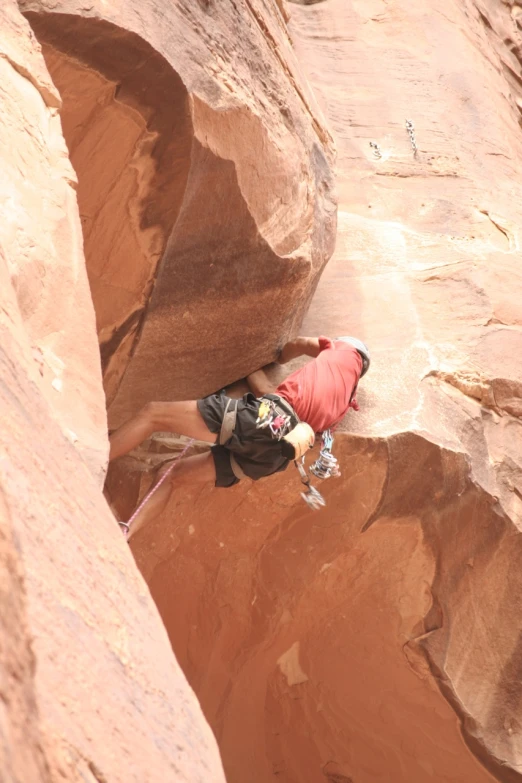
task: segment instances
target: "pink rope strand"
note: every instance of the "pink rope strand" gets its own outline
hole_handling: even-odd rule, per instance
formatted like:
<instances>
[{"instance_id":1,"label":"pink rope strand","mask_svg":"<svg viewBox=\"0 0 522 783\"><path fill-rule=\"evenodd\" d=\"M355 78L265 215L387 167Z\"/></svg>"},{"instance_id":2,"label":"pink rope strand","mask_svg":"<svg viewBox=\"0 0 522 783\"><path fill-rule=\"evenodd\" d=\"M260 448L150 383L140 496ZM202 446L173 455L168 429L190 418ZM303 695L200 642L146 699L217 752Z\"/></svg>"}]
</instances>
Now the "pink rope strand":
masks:
<instances>
[{"instance_id":1,"label":"pink rope strand","mask_svg":"<svg viewBox=\"0 0 522 783\"><path fill-rule=\"evenodd\" d=\"M159 481L152 488L147 494L127 522L120 521L119 523L125 536L128 537L130 531L130 527L132 523L149 500L155 493L167 478L178 463L184 456L194 441L194 439L190 439L182 451L165 472Z\"/></svg>"}]
</instances>

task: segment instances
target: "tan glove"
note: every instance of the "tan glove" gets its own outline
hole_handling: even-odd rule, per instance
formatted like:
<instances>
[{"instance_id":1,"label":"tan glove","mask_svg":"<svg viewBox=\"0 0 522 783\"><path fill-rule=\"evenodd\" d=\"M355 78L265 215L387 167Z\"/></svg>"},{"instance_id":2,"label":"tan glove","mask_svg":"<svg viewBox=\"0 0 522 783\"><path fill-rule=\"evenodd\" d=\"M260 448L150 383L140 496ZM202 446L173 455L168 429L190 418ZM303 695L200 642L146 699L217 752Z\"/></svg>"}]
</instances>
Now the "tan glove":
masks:
<instances>
[{"instance_id":1,"label":"tan glove","mask_svg":"<svg viewBox=\"0 0 522 783\"><path fill-rule=\"evenodd\" d=\"M304 455L315 444L315 434L312 428L306 422L300 422L282 439L289 447L284 449L282 454L289 459L298 459ZM288 456L292 448L295 455Z\"/></svg>"}]
</instances>

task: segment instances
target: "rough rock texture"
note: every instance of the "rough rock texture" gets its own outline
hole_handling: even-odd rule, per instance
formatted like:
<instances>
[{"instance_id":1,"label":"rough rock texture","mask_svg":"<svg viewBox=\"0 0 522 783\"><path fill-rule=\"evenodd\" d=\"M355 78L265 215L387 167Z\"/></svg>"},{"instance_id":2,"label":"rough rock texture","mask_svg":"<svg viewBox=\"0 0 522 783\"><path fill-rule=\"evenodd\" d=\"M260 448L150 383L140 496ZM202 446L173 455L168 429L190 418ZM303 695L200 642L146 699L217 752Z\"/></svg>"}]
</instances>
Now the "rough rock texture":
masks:
<instances>
[{"instance_id":1,"label":"rough rock texture","mask_svg":"<svg viewBox=\"0 0 522 783\"><path fill-rule=\"evenodd\" d=\"M397 486L392 515L387 497L372 522L398 514L419 517L425 537L432 525L420 510L428 497L435 518L451 513L454 536L443 535L439 522L434 529L438 539L432 558L436 565L431 589L441 628L421 640L433 673L440 677L442 690L464 719L464 734L470 745L502 780L517 779L522 767L519 670L522 664L518 623L512 619L521 596L519 527L522 521L521 335L520 268L521 170L522 166L520 30L516 20L520 10L514 3L478 2L416 4L332 3L292 13L297 48L306 56L307 72L332 123L338 143L339 235L336 256L323 281L306 327L339 329L349 311L349 330L356 330L374 346L374 369L362 398L365 413L350 424L354 430L395 441L405 431L414 432L442 453L455 453L467 468L469 489L460 488L447 509L442 500L457 472L445 470L437 480L431 468L415 483L419 457L413 449L407 473L389 472L387 496ZM419 152L414 158L404 120L413 120ZM386 52L386 68L376 75L377 52ZM334 304L331 290L345 292L343 303ZM379 143L382 157L376 160L368 141Z\"/></svg>"},{"instance_id":2,"label":"rough rock texture","mask_svg":"<svg viewBox=\"0 0 522 783\"><path fill-rule=\"evenodd\" d=\"M167 14L163 1L129 4L84 3L77 0L23 0L22 5L43 48L44 56L64 102L62 113L64 132L79 181L78 197L84 232L88 272L96 311L112 427L151 398L182 399L208 393L273 359L279 346L299 325L323 267L334 249L335 211L329 162L330 140L310 92L300 76L279 3L249 0L223 5L205 0L171 3Z\"/></svg>"},{"instance_id":3,"label":"rough rock texture","mask_svg":"<svg viewBox=\"0 0 522 783\"><path fill-rule=\"evenodd\" d=\"M520 601L522 597L522 493L520 245L522 161L519 5L496 1L328 0L308 7L291 6L291 30L297 51L333 129L338 148L339 233L336 253L321 281L304 326L304 333L353 333L367 340L373 351L372 371L360 388L361 413L351 413L337 442L344 478L323 485L329 506L313 516L299 501L298 477L291 472L251 486L175 494L163 519L137 536L132 547L159 606L177 655L218 738L229 783L266 783L276 777L288 783L398 783L520 781L522 765ZM174 446L161 438L114 469L110 489L125 516L137 498L140 471ZM418 149L415 157L404 122L412 120ZM379 144L380 159L368 142Z\"/></svg>"},{"instance_id":4,"label":"rough rock texture","mask_svg":"<svg viewBox=\"0 0 522 783\"><path fill-rule=\"evenodd\" d=\"M360 389L361 414L351 414L336 441L344 477L323 485L328 507L312 515L300 501L297 475L291 471L255 485L174 493L165 515L133 541L133 551L165 622L172 646L216 734L230 783L318 783L403 783L516 781L522 778L520 601L522 597L520 377L521 67L520 6L499 0L421 0L330 0L291 6L291 35L335 134L338 149L339 241L304 324L306 333L354 333L370 342L373 370ZM63 124L79 179L78 196L113 423L149 398L203 394L265 362L299 322L331 247L334 223L326 132L294 59L279 2L199 0L135 4L23 1L64 101ZM106 443L90 304L86 292L71 186L73 178L55 120L59 99L23 20L4 2L1 149L9 149L1 236L0 403L3 419L0 469L2 634L11 644L0 646L1 759L13 780L223 780L216 748L168 648L165 634L95 482L104 465ZM160 437L114 466L107 486L117 512L125 518L152 480L149 468L180 448L176 438ZM77 299L66 316L62 288L75 284ZM405 120L412 119L418 151L414 157ZM52 336L52 355L39 344Z\"/></svg>"},{"instance_id":5,"label":"rough rock texture","mask_svg":"<svg viewBox=\"0 0 522 783\"><path fill-rule=\"evenodd\" d=\"M217 747L196 700L174 658L157 610L101 494L100 483L107 451L106 424L92 303L89 295L74 188L75 178L68 159L57 113L60 101L31 30L12 0L3 0L0 9L0 154L2 159L0 214L0 780L4 783L96 783L178 781L224 781Z\"/></svg>"},{"instance_id":6,"label":"rough rock texture","mask_svg":"<svg viewBox=\"0 0 522 783\"><path fill-rule=\"evenodd\" d=\"M0 250L12 283L17 304L27 332L28 349L41 376L41 388L68 439L76 444L90 468L102 479L107 454L105 409L94 326L94 316L87 283L75 191L76 177L67 156L67 150L61 131L58 110L60 98L52 83L31 31L13 2L2 3L3 33L0 52L1 94L4 108L0 126L2 137L2 175L0 179L0 206L2 210L1 241Z\"/></svg>"},{"instance_id":7,"label":"rough rock texture","mask_svg":"<svg viewBox=\"0 0 522 783\"><path fill-rule=\"evenodd\" d=\"M516 522L522 522L522 504L515 490L521 486L520 417L522 413L520 359L522 313L518 293L521 283L519 236L522 154L520 64L516 56L522 37L505 4L462 2L449 12L442 1L426 7L386 9L382 2L363 9L356 3L293 11L293 28L298 50L305 54L309 75L329 116L338 141L339 232L336 254L318 293L305 329L354 329L373 346L374 365L363 415L349 425L378 436L412 428L438 442L469 454L475 476ZM386 48L388 74L375 77L373 52ZM405 126L405 118L413 120L419 152L414 158ZM379 143L383 158L376 160L368 141ZM346 33L332 40L339 25Z\"/></svg>"}]
</instances>

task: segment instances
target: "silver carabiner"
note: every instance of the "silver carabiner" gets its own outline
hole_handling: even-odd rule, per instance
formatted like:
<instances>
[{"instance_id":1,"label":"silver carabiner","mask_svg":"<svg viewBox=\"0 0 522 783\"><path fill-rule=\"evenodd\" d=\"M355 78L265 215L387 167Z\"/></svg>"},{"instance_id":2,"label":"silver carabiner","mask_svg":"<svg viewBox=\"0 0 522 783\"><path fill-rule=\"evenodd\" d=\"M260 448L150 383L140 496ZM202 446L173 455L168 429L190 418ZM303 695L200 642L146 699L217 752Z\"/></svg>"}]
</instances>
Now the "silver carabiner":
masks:
<instances>
[{"instance_id":1,"label":"silver carabiner","mask_svg":"<svg viewBox=\"0 0 522 783\"><path fill-rule=\"evenodd\" d=\"M301 493L302 498L312 510L318 510L326 505L326 501L323 497L313 486L309 485L308 489L306 493Z\"/></svg>"},{"instance_id":2,"label":"silver carabiner","mask_svg":"<svg viewBox=\"0 0 522 783\"><path fill-rule=\"evenodd\" d=\"M321 494L310 483L309 477L304 466L305 457L303 456L300 460L296 460L295 464L299 471L301 478L301 482L306 486L306 492L301 493L302 498L312 510L318 510L326 505L326 502Z\"/></svg>"},{"instance_id":3,"label":"silver carabiner","mask_svg":"<svg viewBox=\"0 0 522 783\"><path fill-rule=\"evenodd\" d=\"M310 472L318 478L322 479L326 479L330 477L337 477L341 475L340 469L338 463L338 461L330 451L321 450L319 457L310 467Z\"/></svg>"}]
</instances>

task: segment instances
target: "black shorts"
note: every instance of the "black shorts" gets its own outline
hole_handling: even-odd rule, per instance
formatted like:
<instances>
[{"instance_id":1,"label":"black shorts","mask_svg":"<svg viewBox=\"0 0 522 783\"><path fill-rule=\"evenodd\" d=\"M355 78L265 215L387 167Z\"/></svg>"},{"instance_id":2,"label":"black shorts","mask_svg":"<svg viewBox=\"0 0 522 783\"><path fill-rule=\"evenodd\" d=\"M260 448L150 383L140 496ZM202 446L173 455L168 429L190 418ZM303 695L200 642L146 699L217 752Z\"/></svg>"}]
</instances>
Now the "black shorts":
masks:
<instances>
[{"instance_id":1,"label":"black shorts","mask_svg":"<svg viewBox=\"0 0 522 783\"><path fill-rule=\"evenodd\" d=\"M283 456L281 443L273 437L269 427L259 429L255 426L261 401L250 393L238 401L236 424L232 435L224 445L215 444L212 449L216 472L215 487L229 487L237 484L239 480L232 470L230 454L232 452L238 465L246 476L254 480L285 470L289 463L288 459ZM225 411L230 398L224 395L214 394L197 401L198 409L209 429L219 437Z\"/></svg>"}]
</instances>

